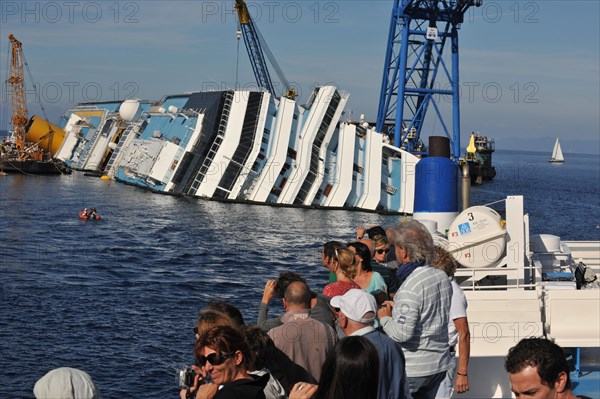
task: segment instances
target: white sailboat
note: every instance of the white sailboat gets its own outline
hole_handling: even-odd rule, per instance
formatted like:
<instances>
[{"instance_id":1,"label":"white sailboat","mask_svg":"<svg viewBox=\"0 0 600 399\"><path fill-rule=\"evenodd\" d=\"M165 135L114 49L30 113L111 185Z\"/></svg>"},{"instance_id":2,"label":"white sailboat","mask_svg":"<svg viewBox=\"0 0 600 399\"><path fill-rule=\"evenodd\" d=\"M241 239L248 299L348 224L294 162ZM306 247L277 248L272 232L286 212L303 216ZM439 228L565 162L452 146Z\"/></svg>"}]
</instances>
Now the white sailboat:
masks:
<instances>
[{"instance_id":1,"label":"white sailboat","mask_svg":"<svg viewBox=\"0 0 600 399\"><path fill-rule=\"evenodd\" d=\"M552 155L548 161L554 163L562 163L564 162L564 158L560 144L559 140L557 137L553 150Z\"/></svg>"}]
</instances>

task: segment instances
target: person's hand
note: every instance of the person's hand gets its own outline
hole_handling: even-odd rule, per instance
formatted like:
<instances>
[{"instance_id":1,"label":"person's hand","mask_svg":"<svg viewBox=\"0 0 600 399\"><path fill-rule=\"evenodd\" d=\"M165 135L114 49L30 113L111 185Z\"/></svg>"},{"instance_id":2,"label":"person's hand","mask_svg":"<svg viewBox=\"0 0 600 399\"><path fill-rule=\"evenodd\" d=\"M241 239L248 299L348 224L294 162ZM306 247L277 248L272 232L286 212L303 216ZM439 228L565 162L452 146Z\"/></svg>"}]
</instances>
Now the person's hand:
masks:
<instances>
[{"instance_id":1,"label":"person's hand","mask_svg":"<svg viewBox=\"0 0 600 399\"><path fill-rule=\"evenodd\" d=\"M208 383L200 386L196 395L196 399L213 399L216 395L218 391L219 385L218 385L214 383Z\"/></svg>"},{"instance_id":2,"label":"person's hand","mask_svg":"<svg viewBox=\"0 0 600 399\"><path fill-rule=\"evenodd\" d=\"M318 389L318 385L308 383L304 382L297 382L292 388L289 395L289 399L311 399Z\"/></svg>"},{"instance_id":3,"label":"person's hand","mask_svg":"<svg viewBox=\"0 0 600 399\"><path fill-rule=\"evenodd\" d=\"M457 393L463 393L469 391L468 378L467 376L463 375L456 374L455 383L455 389Z\"/></svg>"},{"instance_id":4,"label":"person's hand","mask_svg":"<svg viewBox=\"0 0 600 399\"><path fill-rule=\"evenodd\" d=\"M392 315L393 304L395 304L391 301L385 301L381 306L377 313L379 321L380 320L384 317L391 317Z\"/></svg>"},{"instance_id":5,"label":"person's hand","mask_svg":"<svg viewBox=\"0 0 600 399\"><path fill-rule=\"evenodd\" d=\"M363 239L366 233L366 228L363 226L359 226L357 229L357 237L356 235L357 240L359 240Z\"/></svg>"},{"instance_id":6,"label":"person's hand","mask_svg":"<svg viewBox=\"0 0 600 399\"><path fill-rule=\"evenodd\" d=\"M194 382L192 386L189 389L190 396L188 397L187 392L188 394L188 389L184 388L180 390L180 398L183 399L188 399L192 397L193 397L193 395L198 389L200 385L200 381L204 378L204 372L197 366L192 364L191 368L195 371Z\"/></svg>"},{"instance_id":7,"label":"person's hand","mask_svg":"<svg viewBox=\"0 0 600 399\"><path fill-rule=\"evenodd\" d=\"M262 299L261 302L265 304L269 304L275 293L276 280L267 280L263 293Z\"/></svg>"}]
</instances>

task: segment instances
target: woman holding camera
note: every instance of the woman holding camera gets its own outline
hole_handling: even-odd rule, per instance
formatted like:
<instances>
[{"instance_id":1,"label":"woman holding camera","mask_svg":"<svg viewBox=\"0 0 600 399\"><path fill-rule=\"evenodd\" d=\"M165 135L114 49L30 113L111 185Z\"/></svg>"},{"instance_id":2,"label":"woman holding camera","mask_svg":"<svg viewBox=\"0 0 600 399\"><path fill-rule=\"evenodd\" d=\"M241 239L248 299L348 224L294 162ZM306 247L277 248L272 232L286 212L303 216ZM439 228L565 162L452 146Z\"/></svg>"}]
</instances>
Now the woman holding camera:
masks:
<instances>
[{"instance_id":1,"label":"woman holding camera","mask_svg":"<svg viewBox=\"0 0 600 399\"><path fill-rule=\"evenodd\" d=\"M237 330L229 326L224 326L211 329L197 341L194 350L197 364L194 368L198 373L196 377L194 386L187 390L182 390L180 395L182 399L186 397L200 399L264 399L264 389L269 380L269 373L259 378L249 374L248 369L250 362L250 353L243 335Z\"/></svg>"}]
</instances>

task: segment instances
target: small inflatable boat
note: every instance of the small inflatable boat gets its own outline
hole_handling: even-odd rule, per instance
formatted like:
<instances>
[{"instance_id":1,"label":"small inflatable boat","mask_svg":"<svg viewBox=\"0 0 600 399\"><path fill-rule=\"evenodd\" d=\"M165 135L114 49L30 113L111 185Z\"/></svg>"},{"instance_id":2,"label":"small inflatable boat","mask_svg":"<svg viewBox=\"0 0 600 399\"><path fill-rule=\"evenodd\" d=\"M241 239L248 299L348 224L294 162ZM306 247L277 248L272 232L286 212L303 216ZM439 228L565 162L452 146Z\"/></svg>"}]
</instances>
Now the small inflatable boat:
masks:
<instances>
[{"instance_id":1,"label":"small inflatable boat","mask_svg":"<svg viewBox=\"0 0 600 399\"><path fill-rule=\"evenodd\" d=\"M90 211L82 210L79 214L79 218L82 220L100 220L101 218L100 216Z\"/></svg>"}]
</instances>

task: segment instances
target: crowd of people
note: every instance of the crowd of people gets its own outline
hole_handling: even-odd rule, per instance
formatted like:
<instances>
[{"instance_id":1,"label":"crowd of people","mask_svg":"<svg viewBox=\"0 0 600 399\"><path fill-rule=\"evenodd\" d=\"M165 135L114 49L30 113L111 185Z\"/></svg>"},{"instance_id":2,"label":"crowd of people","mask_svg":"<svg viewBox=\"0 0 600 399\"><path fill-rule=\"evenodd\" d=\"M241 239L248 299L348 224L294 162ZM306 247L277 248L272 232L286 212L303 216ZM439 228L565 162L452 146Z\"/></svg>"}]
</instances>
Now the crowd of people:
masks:
<instances>
[{"instance_id":1,"label":"crowd of people","mask_svg":"<svg viewBox=\"0 0 600 399\"><path fill-rule=\"evenodd\" d=\"M195 338L194 354L196 361L190 371L191 378L181 383L180 399L214 399L344 399L348 398L381 399L405 398L422 399L445 398L469 391L468 368L470 339L465 295L453 279L458 264L447 251L435 246L430 232L419 221L402 222L390 229L358 227L356 241L346 244L336 241L324 243L322 250L322 265L330 271L329 282L321 293L313 291L302 276L292 271L283 272L277 279L266 281L255 325L246 325L240 309L224 302L213 302L200 310L194 330ZM518 398L543 398L574 399L565 354L559 346L544 338L525 338L509 351L505 364L513 391ZM48 374L38 381L34 390L37 399L63 396L44 396L44 392L59 392L50 387L53 382L87 389L82 395L64 396L71 398L96 398L98 394L88 374L62 371L59 378ZM276 317L268 318L269 307L275 297L280 297L284 312Z\"/></svg>"}]
</instances>

